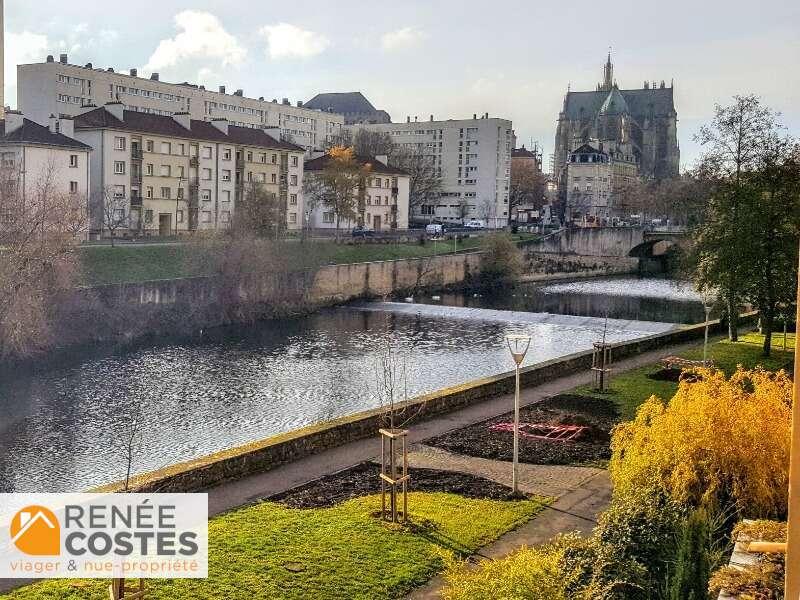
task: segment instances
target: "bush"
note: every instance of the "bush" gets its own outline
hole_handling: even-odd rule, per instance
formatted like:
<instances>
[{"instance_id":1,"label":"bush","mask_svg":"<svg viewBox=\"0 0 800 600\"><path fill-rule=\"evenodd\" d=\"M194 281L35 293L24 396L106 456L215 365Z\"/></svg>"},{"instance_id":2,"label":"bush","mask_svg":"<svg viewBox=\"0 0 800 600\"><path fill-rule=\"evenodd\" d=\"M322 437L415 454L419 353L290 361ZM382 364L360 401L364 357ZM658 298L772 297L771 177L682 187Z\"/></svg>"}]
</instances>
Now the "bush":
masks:
<instances>
[{"instance_id":1,"label":"bush","mask_svg":"<svg viewBox=\"0 0 800 600\"><path fill-rule=\"evenodd\" d=\"M480 283L483 288L489 288L503 286L512 282L524 271L524 263L521 251L508 234L502 233L485 235L481 242Z\"/></svg>"},{"instance_id":2,"label":"bush","mask_svg":"<svg viewBox=\"0 0 800 600\"><path fill-rule=\"evenodd\" d=\"M790 437L790 412L792 384L785 372L770 373L760 369L746 371L740 368L728 381L720 371L700 370L698 381L681 381L678 391L668 404L653 396L641 406L634 421L617 426L612 436L612 457L609 468L616 493L636 493L645 481L651 484L677 502L690 508L719 506L724 510L730 506L745 507L753 513L765 516L782 515L786 508Z\"/></svg>"}]
</instances>

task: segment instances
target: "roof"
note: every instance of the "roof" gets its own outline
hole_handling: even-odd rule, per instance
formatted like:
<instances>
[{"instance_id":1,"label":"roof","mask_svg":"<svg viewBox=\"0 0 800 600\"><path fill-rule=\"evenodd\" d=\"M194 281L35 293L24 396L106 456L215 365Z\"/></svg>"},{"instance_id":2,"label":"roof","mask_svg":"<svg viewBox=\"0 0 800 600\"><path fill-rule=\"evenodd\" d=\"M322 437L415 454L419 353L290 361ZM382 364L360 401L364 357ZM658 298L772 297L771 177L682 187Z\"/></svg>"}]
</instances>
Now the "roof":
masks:
<instances>
[{"instance_id":1,"label":"roof","mask_svg":"<svg viewBox=\"0 0 800 600\"><path fill-rule=\"evenodd\" d=\"M5 132L6 120L0 120L0 144L16 143L55 146L80 150L89 151L93 150L90 146L60 133L52 133L49 128L39 124L26 118L23 118L23 125L8 135Z\"/></svg>"},{"instance_id":2,"label":"roof","mask_svg":"<svg viewBox=\"0 0 800 600\"><path fill-rule=\"evenodd\" d=\"M512 158L527 158L538 159L537 154L527 149L523 146L522 148L518 149L512 149Z\"/></svg>"},{"instance_id":3,"label":"roof","mask_svg":"<svg viewBox=\"0 0 800 600\"><path fill-rule=\"evenodd\" d=\"M358 155L354 156L360 165L372 164L372 172L376 173L392 175L409 176L406 171L386 164L373 157ZM329 166L331 159L330 154L326 154L317 158L304 162L304 171L321 171Z\"/></svg>"},{"instance_id":4,"label":"roof","mask_svg":"<svg viewBox=\"0 0 800 600\"><path fill-rule=\"evenodd\" d=\"M133 131L139 133L148 133L161 136L212 141L293 151L304 152L302 148L288 142L277 140L261 129L229 125L227 136L210 122L191 119L189 129L185 128L172 117L125 110L123 114L124 120L119 120L105 108L101 107L75 117L75 130L106 128Z\"/></svg>"},{"instance_id":5,"label":"roof","mask_svg":"<svg viewBox=\"0 0 800 600\"><path fill-rule=\"evenodd\" d=\"M624 97L615 85L610 92L609 92L600 109L600 114L613 115L620 115L629 114L629 109Z\"/></svg>"},{"instance_id":6,"label":"roof","mask_svg":"<svg viewBox=\"0 0 800 600\"><path fill-rule=\"evenodd\" d=\"M627 90L617 90L627 105L630 113L633 117L643 117L651 114L651 108L653 116L667 116L675 111L673 93L673 88L658 88ZM609 95L608 91L590 91L588 92L568 92L566 97L564 111L566 118L570 119L585 118L593 118L598 114Z\"/></svg>"},{"instance_id":7,"label":"roof","mask_svg":"<svg viewBox=\"0 0 800 600\"><path fill-rule=\"evenodd\" d=\"M331 109L335 112L344 114L363 113L372 113L378 111L366 98L361 92L348 92L346 93L324 93L318 94L313 98L304 104L305 108L316 109L326 111Z\"/></svg>"},{"instance_id":8,"label":"roof","mask_svg":"<svg viewBox=\"0 0 800 600\"><path fill-rule=\"evenodd\" d=\"M606 155L608 154L604 151L594 147L589 144L584 144L572 151L570 154L597 154Z\"/></svg>"}]
</instances>

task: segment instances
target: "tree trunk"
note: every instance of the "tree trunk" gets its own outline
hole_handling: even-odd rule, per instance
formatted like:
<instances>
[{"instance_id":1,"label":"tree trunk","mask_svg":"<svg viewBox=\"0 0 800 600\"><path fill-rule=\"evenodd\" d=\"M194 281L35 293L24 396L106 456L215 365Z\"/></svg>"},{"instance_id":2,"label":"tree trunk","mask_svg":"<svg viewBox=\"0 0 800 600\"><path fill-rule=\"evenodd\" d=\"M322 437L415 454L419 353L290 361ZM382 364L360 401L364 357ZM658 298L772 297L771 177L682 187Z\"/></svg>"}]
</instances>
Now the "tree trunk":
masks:
<instances>
[{"instance_id":1,"label":"tree trunk","mask_svg":"<svg viewBox=\"0 0 800 600\"><path fill-rule=\"evenodd\" d=\"M727 298L728 326L728 336L730 342L738 342L738 318L739 316L737 304L733 295L729 294Z\"/></svg>"},{"instance_id":2,"label":"tree trunk","mask_svg":"<svg viewBox=\"0 0 800 600\"><path fill-rule=\"evenodd\" d=\"M772 334L774 327L774 312L771 307L767 307L766 310L762 310L762 323L764 339L763 346L763 356L768 358L771 354L771 346Z\"/></svg>"}]
</instances>

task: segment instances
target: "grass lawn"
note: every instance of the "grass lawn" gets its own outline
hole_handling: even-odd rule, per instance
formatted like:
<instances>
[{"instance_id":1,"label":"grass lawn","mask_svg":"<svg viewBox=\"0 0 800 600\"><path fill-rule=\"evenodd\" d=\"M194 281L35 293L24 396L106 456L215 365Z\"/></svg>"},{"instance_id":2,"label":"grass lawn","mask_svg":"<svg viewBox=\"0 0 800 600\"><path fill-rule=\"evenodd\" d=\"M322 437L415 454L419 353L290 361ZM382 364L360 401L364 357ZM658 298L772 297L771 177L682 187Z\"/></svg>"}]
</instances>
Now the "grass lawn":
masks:
<instances>
[{"instance_id":1,"label":"grass lawn","mask_svg":"<svg viewBox=\"0 0 800 600\"><path fill-rule=\"evenodd\" d=\"M209 523L210 563L208 580L152 580L148 586L148 599L171 600L178 598L244 600L273 599L376 599L402 596L443 569L445 555L464 557L534 516L544 506L536 500L509 501L479 500L443 493L409 493L409 509L415 526L407 529L383 523L370 515L380 506L380 496L356 498L326 509L290 509L274 502L265 502L236 510L213 519ZM106 600L106 582L95 580L51 580L31 585L1 597L19 600Z\"/></svg>"},{"instance_id":2,"label":"grass lawn","mask_svg":"<svg viewBox=\"0 0 800 600\"><path fill-rule=\"evenodd\" d=\"M210 274L210 261L187 260L194 251L190 245L166 244L144 245L121 245L113 248L109 246L85 246L80 248L80 255L84 270L84 284L91 285L164 279ZM377 244L337 244L331 241L316 241L304 244L297 242L287 242L281 252L289 262L297 255L296 264L342 264L424 257L480 247L481 239L474 237L461 240L456 244L452 241L429 241L423 246L417 243ZM540 237L535 234L518 234L511 237L519 242Z\"/></svg>"},{"instance_id":3,"label":"grass lawn","mask_svg":"<svg viewBox=\"0 0 800 600\"><path fill-rule=\"evenodd\" d=\"M671 398L677 389L677 383L651 379L646 376L657 371L662 367L658 363L619 373L612 373L610 392L601 394L593 391L591 384L579 386L569 393L606 398L615 402L620 410L621 420L630 420L634 418L638 406L653 394L667 400ZM769 370L775 370L786 367L793 358L794 334L789 334L786 347L792 349L786 352L782 351L782 331L777 337L773 336L773 350L770 358L763 358L762 353L763 336L757 333L749 333L740 337L740 342L717 341L709 344L709 356L717 367L722 368L729 376L739 364L748 369L760 365ZM679 356L695 360L702 360L702 343Z\"/></svg>"}]
</instances>

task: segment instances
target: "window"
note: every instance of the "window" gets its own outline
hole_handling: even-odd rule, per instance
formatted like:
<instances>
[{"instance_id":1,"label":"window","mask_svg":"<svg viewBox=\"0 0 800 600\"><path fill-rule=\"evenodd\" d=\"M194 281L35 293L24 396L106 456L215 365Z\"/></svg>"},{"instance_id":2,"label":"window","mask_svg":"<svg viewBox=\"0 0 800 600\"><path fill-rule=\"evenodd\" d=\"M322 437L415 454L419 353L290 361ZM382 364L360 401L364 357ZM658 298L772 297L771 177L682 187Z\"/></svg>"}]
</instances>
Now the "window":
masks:
<instances>
[{"instance_id":1,"label":"window","mask_svg":"<svg viewBox=\"0 0 800 600\"><path fill-rule=\"evenodd\" d=\"M290 183L291 185L296 186L298 182L298 178L297 175L291 175L290 178Z\"/></svg>"},{"instance_id":2,"label":"window","mask_svg":"<svg viewBox=\"0 0 800 600\"><path fill-rule=\"evenodd\" d=\"M230 202L231 192L226 190L227 191L222 191L221 201L224 202Z\"/></svg>"},{"instance_id":3,"label":"window","mask_svg":"<svg viewBox=\"0 0 800 600\"><path fill-rule=\"evenodd\" d=\"M167 187L161 187L161 198L166 199L170 199L171 197L171 188Z\"/></svg>"},{"instance_id":4,"label":"window","mask_svg":"<svg viewBox=\"0 0 800 600\"><path fill-rule=\"evenodd\" d=\"M170 165L161 165L160 168L160 175L163 177L167 177L171 176L171 169Z\"/></svg>"},{"instance_id":5,"label":"window","mask_svg":"<svg viewBox=\"0 0 800 600\"><path fill-rule=\"evenodd\" d=\"M124 198L125 196L125 186L123 185L115 185L113 189L113 194L114 198Z\"/></svg>"},{"instance_id":6,"label":"window","mask_svg":"<svg viewBox=\"0 0 800 600\"><path fill-rule=\"evenodd\" d=\"M183 216L183 210L178 210L176 213L176 219L177 223L183 223L184 214Z\"/></svg>"},{"instance_id":7,"label":"window","mask_svg":"<svg viewBox=\"0 0 800 600\"><path fill-rule=\"evenodd\" d=\"M146 210L145 213L145 222L148 223L152 223L153 221L153 210Z\"/></svg>"},{"instance_id":8,"label":"window","mask_svg":"<svg viewBox=\"0 0 800 600\"><path fill-rule=\"evenodd\" d=\"M277 184L277 175L274 173L272 173L271 176L271 183L275 184L276 182Z\"/></svg>"},{"instance_id":9,"label":"window","mask_svg":"<svg viewBox=\"0 0 800 600\"><path fill-rule=\"evenodd\" d=\"M227 224L230 220L230 212L228 211L221 211L220 216L222 222Z\"/></svg>"},{"instance_id":10,"label":"window","mask_svg":"<svg viewBox=\"0 0 800 600\"><path fill-rule=\"evenodd\" d=\"M297 221L297 214L294 212L292 212L288 214L288 222L291 224L295 224Z\"/></svg>"},{"instance_id":11,"label":"window","mask_svg":"<svg viewBox=\"0 0 800 600\"><path fill-rule=\"evenodd\" d=\"M154 173L154 165L152 164L146 164L145 167L145 174L151 177Z\"/></svg>"},{"instance_id":12,"label":"window","mask_svg":"<svg viewBox=\"0 0 800 600\"><path fill-rule=\"evenodd\" d=\"M126 138L124 137L116 137L114 138L115 142L115 148L118 150L125 150L126 148Z\"/></svg>"},{"instance_id":13,"label":"window","mask_svg":"<svg viewBox=\"0 0 800 600\"><path fill-rule=\"evenodd\" d=\"M293 206L297 205L297 194L290 194L289 203L289 204Z\"/></svg>"},{"instance_id":14,"label":"window","mask_svg":"<svg viewBox=\"0 0 800 600\"><path fill-rule=\"evenodd\" d=\"M202 149L202 157L205 158L210 159L212 156L212 147L210 146L203 146Z\"/></svg>"},{"instance_id":15,"label":"window","mask_svg":"<svg viewBox=\"0 0 800 600\"><path fill-rule=\"evenodd\" d=\"M150 199L153 198L153 187L151 186L147 186L146 189L145 193L145 197ZM151 212L153 211L148 211Z\"/></svg>"},{"instance_id":16,"label":"window","mask_svg":"<svg viewBox=\"0 0 800 600\"><path fill-rule=\"evenodd\" d=\"M148 152L153 152L154 147L154 143L153 140L146 140L145 145L145 150Z\"/></svg>"},{"instance_id":17,"label":"window","mask_svg":"<svg viewBox=\"0 0 800 600\"><path fill-rule=\"evenodd\" d=\"M277 164L277 156L276 154L272 154L271 159L271 163L273 164Z\"/></svg>"},{"instance_id":18,"label":"window","mask_svg":"<svg viewBox=\"0 0 800 600\"><path fill-rule=\"evenodd\" d=\"M209 211L203 211L202 214L202 222L208 224L206 223L211 223L211 212Z\"/></svg>"},{"instance_id":19,"label":"window","mask_svg":"<svg viewBox=\"0 0 800 600\"><path fill-rule=\"evenodd\" d=\"M210 201L211 199L211 190L209 189L203 189L201 193L201 199L204 201Z\"/></svg>"},{"instance_id":20,"label":"window","mask_svg":"<svg viewBox=\"0 0 800 600\"><path fill-rule=\"evenodd\" d=\"M177 170L176 175L180 178L184 178L185 176L185 167L183 166L177 166Z\"/></svg>"},{"instance_id":21,"label":"window","mask_svg":"<svg viewBox=\"0 0 800 600\"><path fill-rule=\"evenodd\" d=\"M117 174L125 174L125 162L123 161L115 161L114 164L114 173Z\"/></svg>"},{"instance_id":22,"label":"window","mask_svg":"<svg viewBox=\"0 0 800 600\"><path fill-rule=\"evenodd\" d=\"M296 167L298 166L298 157L296 156L292 156L291 165L291 166Z\"/></svg>"},{"instance_id":23,"label":"window","mask_svg":"<svg viewBox=\"0 0 800 600\"><path fill-rule=\"evenodd\" d=\"M168 142L162 142L161 145L161 153L164 154L171 154L171 144Z\"/></svg>"},{"instance_id":24,"label":"window","mask_svg":"<svg viewBox=\"0 0 800 600\"><path fill-rule=\"evenodd\" d=\"M202 169L202 179L205 180L211 180L212 178L212 174L211 169L207 168L203 168L205 169Z\"/></svg>"},{"instance_id":25,"label":"window","mask_svg":"<svg viewBox=\"0 0 800 600\"><path fill-rule=\"evenodd\" d=\"M322 216L323 216L323 223L333 223L334 221L334 213L332 212L324 212Z\"/></svg>"},{"instance_id":26,"label":"window","mask_svg":"<svg viewBox=\"0 0 800 600\"><path fill-rule=\"evenodd\" d=\"M70 168L77 168L78 166L78 155L70 155L69 164Z\"/></svg>"},{"instance_id":27,"label":"window","mask_svg":"<svg viewBox=\"0 0 800 600\"><path fill-rule=\"evenodd\" d=\"M376 177L374 186L380 188L382 185L382 180L379 178L377 178Z\"/></svg>"},{"instance_id":28,"label":"window","mask_svg":"<svg viewBox=\"0 0 800 600\"><path fill-rule=\"evenodd\" d=\"M265 153L261 153L260 158L260 162L262 163L266 163L267 161L267 154Z\"/></svg>"},{"instance_id":29,"label":"window","mask_svg":"<svg viewBox=\"0 0 800 600\"><path fill-rule=\"evenodd\" d=\"M266 173L258 173L258 181L261 183L266 183Z\"/></svg>"},{"instance_id":30,"label":"window","mask_svg":"<svg viewBox=\"0 0 800 600\"><path fill-rule=\"evenodd\" d=\"M231 171L229 170L222 170L222 181L229 182L231 179Z\"/></svg>"},{"instance_id":31,"label":"window","mask_svg":"<svg viewBox=\"0 0 800 600\"><path fill-rule=\"evenodd\" d=\"M247 162L253 162L253 153L251 152L247 152Z\"/></svg>"},{"instance_id":32,"label":"window","mask_svg":"<svg viewBox=\"0 0 800 600\"><path fill-rule=\"evenodd\" d=\"M176 197L179 199L183 199L184 197L184 188L180 187L178 187L176 191Z\"/></svg>"},{"instance_id":33,"label":"window","mask_svg":"<svg viewBox=\"0 0 800 600\"><path fill-rule=\"evenodd\" d=\"M181 143L179 144L178 145L178 154L181 156L185 156L185 144Z\"/></svg>"},{"instance_id":34,"label":"window","mask_svg":"<svg viewBox=\"0 0 800 600\"><path fill-rule=\"evenodd\" d=\"M76 194L78 191L78 182L76 181L70 181L69 184L69 190L71 194Z\"/></svg>"},{"instance_id":35,"label":"window","mask_svg":"<svg viewBox=\"0 0 800 600\"><path fill-rule=\"evenodd\" d=\"M223 160L230 161L232 156L231 149L229 148L225 148L223 151Z\"/></svg>"}]
</instances>

